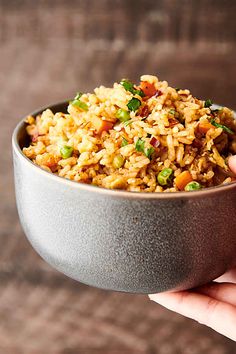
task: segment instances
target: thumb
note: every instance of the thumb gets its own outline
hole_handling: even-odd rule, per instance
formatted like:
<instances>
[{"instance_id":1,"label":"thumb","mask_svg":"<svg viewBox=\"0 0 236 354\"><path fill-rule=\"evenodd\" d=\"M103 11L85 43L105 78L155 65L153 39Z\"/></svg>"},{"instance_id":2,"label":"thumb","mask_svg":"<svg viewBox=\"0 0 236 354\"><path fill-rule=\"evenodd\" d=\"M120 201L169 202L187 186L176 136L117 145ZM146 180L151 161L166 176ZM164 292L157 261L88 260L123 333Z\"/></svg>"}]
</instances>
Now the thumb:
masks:
<instances>
[{"instance_id":1,"label":"thumb","mask_svg":"<svg viewBox=\"0 0 236 354\"><path fill-rule=\"evenodd\" d=\"M236 155L230 157L228 162L229 164L229 166L232 172L236 175Z\"/></svg>"}]
</instances>

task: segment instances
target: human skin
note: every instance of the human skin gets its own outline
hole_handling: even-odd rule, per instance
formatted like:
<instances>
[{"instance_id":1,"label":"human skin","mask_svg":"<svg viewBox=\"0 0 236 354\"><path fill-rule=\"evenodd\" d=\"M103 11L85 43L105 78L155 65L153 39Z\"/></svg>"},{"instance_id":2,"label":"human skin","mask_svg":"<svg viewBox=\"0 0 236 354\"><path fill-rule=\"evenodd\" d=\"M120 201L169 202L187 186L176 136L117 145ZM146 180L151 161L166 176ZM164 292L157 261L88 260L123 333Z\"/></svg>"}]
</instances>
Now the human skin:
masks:
<instances>
[{"instance_id":1,"label":"human skin","mask_svg":"<svg viewBox=\"0 0 236 354\"><path fill-rule=\"evenodd\" d=\"M235 341L236 341L236 267L211 283L192 290L173 293L162 293L149 295L149 298L155 302L167 308L180 314L195 320L202 324L206 325L223 335ZM236 176L236 155L229 158L229 167Z\"/></svg>"}]
</instances>

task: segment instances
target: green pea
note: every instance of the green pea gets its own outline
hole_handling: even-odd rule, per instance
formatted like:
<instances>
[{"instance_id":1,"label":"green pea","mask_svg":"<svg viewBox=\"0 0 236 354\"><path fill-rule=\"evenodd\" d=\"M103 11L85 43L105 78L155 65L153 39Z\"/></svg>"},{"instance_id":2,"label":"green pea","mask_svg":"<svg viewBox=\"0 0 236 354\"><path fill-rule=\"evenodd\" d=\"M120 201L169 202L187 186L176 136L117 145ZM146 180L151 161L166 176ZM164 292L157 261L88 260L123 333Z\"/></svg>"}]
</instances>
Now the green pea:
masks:
<instances>
[{"instance_id":1,"label":"green pea","mask_svg":"<svg viewBox=\"0 0 236 354\"><path fill-rule=\"evenodd\" d=\"M157 177L158 183L162 186L168 185L171 181L172 180L173 170L170 168L166 168L164 169L160 172L159 173Z\"/></svg>"},{"instance_id":2,"label":"green pea","mask_svg":"<svg viewBox=\"0 0 236 354\"><path fill-rule=\"evenodd\" d=\"M193 181L189 183L185 186L185 191L194 191L199 190L203 187L198 183L199 182Z\"/></svg>"},{"instance_id":3,"label":"green pea","mask_svg":"<svg viewBox=\"0 0 236 354\"><path fill-rule=\"evenodd\" d=\"M115 156L113 160L113 164L112 162L114 168L118 169L122 167L124 163L124 159L122 155L120 154L119 154Z\"/></svg>"},{"instance_id":4,"label":"green pea","mask_svg":"<svg viewBox=\"0 0 236 354\"><path fill-rule=\"evenodd\" d=\"M73 152L73 148L69 146L65 146L61 148L60 151L61 155L63 159L67 159L67 158L71 157L71 156Z\"/></svg>"},{"instance_id":5,"label":"green pea","mask_svg":"<svg viewBox=\"0 0 236 354\"><path fill-rule=\"evenodd\" d=\"M116 113L116 118L118 118L121 122L125 122L129 120L130 119L130 115L129 111L125 110L120 108Z\"/></svg>"}]
</instances>

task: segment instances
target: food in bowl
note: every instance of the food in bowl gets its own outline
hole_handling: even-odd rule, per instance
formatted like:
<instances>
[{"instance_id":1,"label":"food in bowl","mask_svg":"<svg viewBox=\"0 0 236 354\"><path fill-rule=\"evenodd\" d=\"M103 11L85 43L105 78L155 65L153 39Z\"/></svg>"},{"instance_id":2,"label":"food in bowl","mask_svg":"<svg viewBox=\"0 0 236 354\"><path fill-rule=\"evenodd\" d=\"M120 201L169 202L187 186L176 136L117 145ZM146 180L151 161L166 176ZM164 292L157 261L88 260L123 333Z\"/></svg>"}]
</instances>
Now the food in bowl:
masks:
<instances>
[{"instance_id":1,"label":"food in bowl","mask_svg":"<svg viewBox=\"0 0 236 354\"><path fill-rule=\"evenodd\" d=\"M16 198L20 220L27 237L37 252L50 264L63 273L81 282L101 288L136 293L155 293L169 290L173 291L189 289L210 282L235 265L236 243L235 233L236 227L235 209L236 201L236 183L229 183L213 188L206 188L199 192L161 193L139 193L94 187L89 184L73 182L65 178L60 178L55 174L47 172L30 161L22 152L22 148L29 145L29 137L26 131L25 117L15 128L12 139ZM68 102L62 102L48 107L54 112L67 112ZM31 113L34 117L42 115L44 108Z\"/></svg>"},{"instance_id":2,"label":"food in bowl","mask_svg":"<svg viewBox=\"0 0 236 354\"><path fill-rule=\"evenodd\" d=\"M195 191L205 188L233 182L235 178L227 165L229 156L236 153L236 122L233 112L227 108L213 108L211 100L202 101L194 97L189 90L170 87L166 81L161 81L155 76L143 75L139 85L135 85L131 81L124 79L119 83L115 83L111 89L102 86L87 94L78 93L68 106L68 113L54 112L48 109L36 117L30 116L26 119L27 127L27 132L31 139L30 145L23 148L23 153L36 164L49 172L71 180L110 189L119 189L138 192L162 192Z\"/></svg>"}]
</instances>

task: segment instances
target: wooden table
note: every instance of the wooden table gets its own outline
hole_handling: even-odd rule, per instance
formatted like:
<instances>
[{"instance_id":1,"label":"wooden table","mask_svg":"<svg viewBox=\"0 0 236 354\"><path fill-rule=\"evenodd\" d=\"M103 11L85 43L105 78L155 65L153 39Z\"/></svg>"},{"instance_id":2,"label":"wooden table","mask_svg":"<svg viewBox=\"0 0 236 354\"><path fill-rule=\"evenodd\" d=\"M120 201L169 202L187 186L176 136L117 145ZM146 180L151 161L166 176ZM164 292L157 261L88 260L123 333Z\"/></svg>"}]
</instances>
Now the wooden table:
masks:
<instances>
[{"instance_id":1,"label":"wooden table","mask_svg":"<svg viewBox=\"0 0 236 354\"><path fill-rule=\"evenodd\" d=\"M1 85L0 104L1 110L0 149L0 235L1 239L0 258L0 353L9 354L95 354L173 354L233 354L236 349L235 343L194 322L172 313L150 302L146 296L122 294L94 289L77 283L52 270L33 250L23 235L16 212L13 187L10 136L15 125L23 115L40 106L74 96L75 92L90 90L100 84L109 85L125 76L137 81L141 73L154 73L167 80L174 86L191 88L196 96L210 98L217 102L236 108L235 95L236 90L235 41L236 29L235 24L236 2L215 0L144 1L124 0L52 1L0 0L0 79Z\"/></svg>"}]
</instances>

